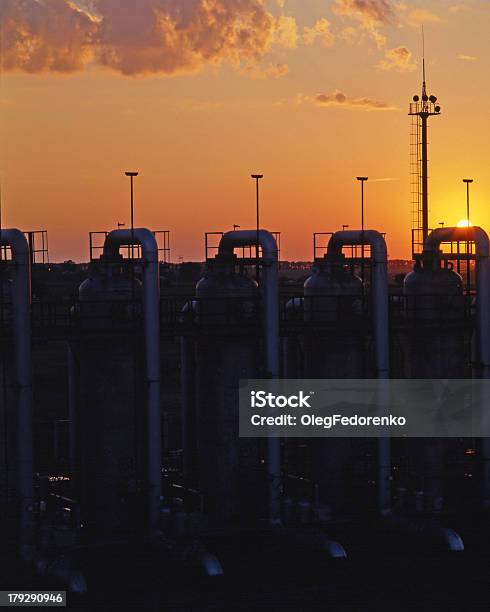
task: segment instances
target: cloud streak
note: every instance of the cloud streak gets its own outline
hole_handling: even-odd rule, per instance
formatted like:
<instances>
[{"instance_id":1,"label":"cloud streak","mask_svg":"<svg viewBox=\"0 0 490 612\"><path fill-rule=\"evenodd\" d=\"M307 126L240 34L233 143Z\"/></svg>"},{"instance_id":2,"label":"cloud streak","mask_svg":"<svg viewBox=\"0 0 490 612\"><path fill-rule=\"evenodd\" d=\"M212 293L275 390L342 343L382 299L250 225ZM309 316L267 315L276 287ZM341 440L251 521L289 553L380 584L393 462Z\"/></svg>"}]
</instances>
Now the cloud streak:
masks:
<instances>
[{"instance_id":1,"label":"cloud streak","mask_svg":"<svg viewBox=\"0 0 490 612\"><path fill-rule=\"evenodd\" d=\"M383 178L377 178L371 179L370 177L369 181L370 183L377 182L392 182L401 180L397 177L385 177Z\"/></svg>"},{"instance_id":2,"label":"cloud streak","mask_svg":"<svg viewBox=\"0 0 490 612\"><path fill-rule=\"evenodd\" d=\"M478 61L478 57L477 56L473 56L461 54L459 54L456 58L465 61Z\"/></svg>"},{"instance_id":3,"label":"cloud streak","mask_svg":"<svg viewBox=\"0 0 490 612\"><path fill-rule=\"evenodd\" d=\"M299 102L309 102L317 106L324 107L340 107L348 109L354 109L370 111L378 110L379 111L397 110L396 108L383 101L367 97L350 97L338 90L331 93L321 93L314 96L300 96Z\"/></svg>"},{"instance_id":4,"label":"cloud streak","mask_svg":"<svg viewBox=\"0 0 490 612\"><path fill-rule=\"evenodd\" d=\"M226 62L238 69L257 65L273 47L294 48L298 37L295 18L284 16L275 18L265 7L261 0L86 0L77 4L72 0L0 0L0 16L3 32L2 66L4 70L20 70L28 72L41 72L46 71L68 73L84 69L89 64L103 66L125 75L138 76L153 74L171 75L196 71L207 65L217 65Z\"/></svg>"}]
</instances>

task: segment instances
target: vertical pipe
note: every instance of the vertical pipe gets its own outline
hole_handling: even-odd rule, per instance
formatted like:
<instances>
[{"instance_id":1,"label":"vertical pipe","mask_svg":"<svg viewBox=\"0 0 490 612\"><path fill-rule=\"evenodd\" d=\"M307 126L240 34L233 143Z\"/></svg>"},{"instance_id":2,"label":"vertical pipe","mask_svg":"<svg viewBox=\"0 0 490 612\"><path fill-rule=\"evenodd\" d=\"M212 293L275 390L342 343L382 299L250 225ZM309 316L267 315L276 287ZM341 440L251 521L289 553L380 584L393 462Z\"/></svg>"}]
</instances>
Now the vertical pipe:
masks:
<instances>
[{"instance_id":1,"label":"vertical pipe","mask_svg":"<svg viewBox=\"0 0 490 612\"><path fill-rule=\"evenodd\" d=\"M263 280L262 288L264 307L264 335L266 370L269 378L279 378L279 299L278 276L278 251L277 244L271 233L265 230L259 230L259 242L262 248ZM281 438L270 437L267 441L267 454L269 477L269 521L272 526L280 524L281 478ZM219 254L229 255L233 253L234 248L253 245L257 239L256 233L248 230L242 230L235 232L228 232L222 237L219 247Z\"/></svg>"},{"instance_id":2,"label":"vertical pipe","mask_svg":"<svg viewBox=\"0 0 490 612\"><path fill-rule=\"evenodd\" d=\"M70 468L72 481L78 479L76 460L78 455L77 442L77 438L78 388L78 381L79 377L78 370L78 366L72 346L69 343L68 348L68 397L69 421L69 442L70 446L69 450Z\"/></svg>"},{"instance_id":3,"label":"vertical pipe","mask_svg":"<svg viewBox=\"0 0 490 612\"><path fill-rule=\"evenodd\" d=\"M388 300L387 256L386 251L379 256L375 254L373 261L374 268L373 283L373 312L377 376L380 381L382 397L382 406L389 407L389 387L387 381L389 377L389 323ZM378 481L378 510L381 516L385 516L391 514L391 439L387 437L379 437L377 445Z\"/></svg>"},{"instance_id":4,"label":"vertical pipe","mask_svg":"<svg viewBox=\"0 0 490 612\"><path fill-rule=\"evenodd\" d=\"M158 250L156 242L151 252L144 253L145 263L143 275L144 295L143 306L144 310L146 359L147 391L148 429L147 433L148 447L148 467L150 495L149 504L149 528L151 534L155 534L158 528L160 509L161 485L161 425L160 402L160 315Z\"/></svg>"},{"instance_id":5,"label":"vertical pipe","mask_svg":"<svg viewBox=\"0 0 490 612\"><path fill-rule=\"evenodd\" d=\"M181 336L181 383L182 405L182 434L184 465L184 475L188 478L197 473L197 442L196 419L196 372L195 349L195 341L193 337L187 336ZM193 307L190 302L188 310Z\"/></svg>"},{"instance_id":6,"label":"vertical pipe","mask_svg":"<svg viewBox=\"0 0 490 612\"><path fill-rule=\"evenodd\" d=\"M137 228L132 231L122 230L115 230L109 233L104 243L104 254L110 257L119 251L119 247L123 245L132 244L132 239L141 246L143 261L143 309L144 313L145 367L147 390L147 433L148 455L147 463L148 505L148 524L150 535L155 536L158 532L161 490L161 426L160 403L160 306L158 247L155 237L151 231L143 228Z\"/></svg>"},{"instance_id":7,"label":"vertical pipe","mask_svg":"<svg viewBox=\"0 0 490 612\"><path fill-rule=\"evenodd\" d=\"M477 307L478 329L478 343L479 360L481 367L481 377L484 379L490 379L490 257L486 256L479 261L479 267L477 279ZM483 464L483 505L485 509L490 509L490 437L483 437L481 443L481 448ZM490 405L490 398L484 398L487 400L485 405Z\"/></svg>"},{"instance_id":8,"label":"vertical pipe","mask_svg":"<svg viewBox=\"0 0 490 612\"><path fill-rule=\"evenodd\" d=\"M389 333L388 300L387 253L385 240L380 233L372 230L362 231L337 232L331 237L328 247L328 254L333 256L342 254L342 246L361 244L365 241L371 246L371 255L373 267L372 295L373 321L375 344L375 358L377 377L380 381L388 380L389 376ZM379 437L377 444L378 513L384 516L391 514L391 440L387 437ZM382 405L389 405L389 387L387 383L380 382L379 387Z\"/></svg>"},{"instance_id":9,"label":"vertical pipe","mask_svg":"<svg viewBox=\"0 0 490 612\"><path fill-rule=\"evenodd\" d=\"M279 359L279 300L278 277L278 258L276 249L275 256L264 260L264 266L263 271L264 283L263 287L264 295L265 321L266 361L267 373L270 378L278 378L280 366ZM267 451L269 471L269 476L271 480L269 491L269 521L272 526L280 524L281 476L281 439L277 437L270 437L267 441Z\"/></svg>"},{"instance_id":10,"label":"vertical pipe","mask_svg":"<svg viewBox=\"0 0 490 612\"><path fill-rule=\"evenodd\" d=\"M22 559L29 559L32 552L32 505L33 501L32 430L32 381L30 291L30 255L27 241L23 233L16 229L6 229L0 231L0 247L10 245L15 266L12 288L15 366L17 410L16 433L16 483L18 499L19 533L19 552Z\"/></svg>"},{"instance_id":11,"label":"vertical pipe","mask_svg":"<svg viewBox=\"0 0 490 612\"><path fill-rule=\"evenodd\" d=\"M429 253L436 252L442 242L457 241L458 246L461 241L474 241L478 263L477 286L477 349L480 368L480 376L484 379L490 379L490 242L487 234L482 228L475 226L467 228L449 227L440 228L432 231L423 248ZM490 437L482 438L481 447L483 466L483 504L486 508L490 508Z\"/></svg>"}]
</instances>

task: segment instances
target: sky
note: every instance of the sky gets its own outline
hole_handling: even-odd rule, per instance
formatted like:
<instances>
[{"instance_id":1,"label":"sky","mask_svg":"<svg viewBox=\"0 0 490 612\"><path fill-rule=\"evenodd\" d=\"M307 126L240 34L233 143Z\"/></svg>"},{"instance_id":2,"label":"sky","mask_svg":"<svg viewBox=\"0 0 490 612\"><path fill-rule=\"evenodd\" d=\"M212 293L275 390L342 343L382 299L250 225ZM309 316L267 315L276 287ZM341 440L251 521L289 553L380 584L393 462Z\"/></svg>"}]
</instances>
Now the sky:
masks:
<instances>
[{"instance_id":1,"label":"sky","mask_svg":"<svg viewBox=\"0 0 490 612\"><path fill-rule=\"evenodd\" d=\"M311 260L313 232L334 232L347 223L352 229L360 227L360 186L355 176L369 176L365 189L365 226L386 233L390 258L410 258L409 101L421 90L422 23L424 27L428 93L437 95L442 114L429 120L430 226L454 225L466 215L464 177L472 177L471 221L490 232L489 113L490 3L486 0L428 0L424 2L385 0L95 0L0 0L1 49L0 112L0 176L2 191L2 225L28 230L48 229L51 261L88 260L88 231L111 230L120 222L129 224L129 184L124 170L139 170L135 183L135 225L171 232L172 261L204 259L204 232L255 227L255 187L250 173L261 173L261 217L263 228L281 232L281 259Z\"/></svg>"}]
</instances>

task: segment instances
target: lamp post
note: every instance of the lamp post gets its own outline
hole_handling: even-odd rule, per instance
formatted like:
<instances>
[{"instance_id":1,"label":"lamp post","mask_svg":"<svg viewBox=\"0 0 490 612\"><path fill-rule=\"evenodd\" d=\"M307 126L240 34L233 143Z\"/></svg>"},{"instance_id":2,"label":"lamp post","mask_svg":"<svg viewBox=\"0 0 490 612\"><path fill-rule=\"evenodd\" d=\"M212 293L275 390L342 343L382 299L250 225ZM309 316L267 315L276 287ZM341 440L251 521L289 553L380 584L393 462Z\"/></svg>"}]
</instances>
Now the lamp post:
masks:
<instances>
[{"instance_id":1,"label":"lamp post","mask_svg":"<svg viewBox=\"0 0 490 612\"><path fill-rule=\"evenodd\" d=\"M124 174L130 178L130 213L131 235L131 258L134 259L134 202L133 181L134 177L138 176L139 172L130 171L126 171Z\"/></svg>"},{"instance_id":2,"label":"lamp post","mask_svg":"<svg viewBox=\"0 0 490 612\"><path fill-rule=\"evenodd\" d=\"M233 231L237 231L235 230L240 229L241 226L236 224L233 224Z\"/></svg>"},{"instance_id":3,"label":"lamp post","mask_svg":"<svg viewBox=\"0 0 490 612\"><path fill-rule=\"evenodd\" d=\"M348 224L342 224L342 231L343 231L347 230L345 229L350 227L349 226Z\"/></svg>"},{"instance_id":4,"label":"lamp post","mask_svg":"<svg viewBox=\"0 0 490 612\"><path fill-rule=\"evenodd\" d=\"M364 184L369 178L365 176L358 176L357 179L361 184L361 234L362 238L361 241L361 278L364 283Z\"/></svg>"},{"instance_id":5,"label":"lamp post","mask_svg":"<svg viewBox=\"0 0 490 612\"><path fill-rule=\"evenodd\" d=\"M252 174L250 177L256 181L256 279L259 283L259 241L260 219L259 196L259 183L260 179L262 179L264 175L260 174Z\"/></svg>"},{"instance_id":6,"label":"lamp post","mask_svg":"<svg viewBox=\"0 0 490 612\"><path fill-rule=\"evenodd\" d=\"M473 183L473 179L467 178L466 179L462 179L463 181L466 185L466 204L467 220L467 224L469 228L470 218L470 184Z\"/></svg>"},{"instance_id":7,"label":"lamp post","mask_svg":"<svg viewBox=\"0 0 490 612\"><path fill-rule=\"evenodd\" d=\"M462 182L466 184L466 211L467 227L471 226L470 225L470 185L474 180L469 178L464 178ZM468 257L467 264L467 289L469 293L471 287L470 278L470 260ZM467 241L466 248L466 253L469 258L470 245Z\"/></svg>"}]
</instances>

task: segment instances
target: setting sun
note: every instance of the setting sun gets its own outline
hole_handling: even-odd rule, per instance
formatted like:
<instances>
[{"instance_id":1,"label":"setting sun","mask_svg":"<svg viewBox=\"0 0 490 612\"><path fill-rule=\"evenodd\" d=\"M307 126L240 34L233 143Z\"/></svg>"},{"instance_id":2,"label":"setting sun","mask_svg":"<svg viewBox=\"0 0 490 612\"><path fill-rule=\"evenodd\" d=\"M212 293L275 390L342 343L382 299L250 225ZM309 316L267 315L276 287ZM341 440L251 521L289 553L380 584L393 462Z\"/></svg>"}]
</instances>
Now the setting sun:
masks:
<instances>
[{"instance_id":1,"label":"setting sun","mask_svg":"<svg viewBox=\"0 0 490 612\"><path fill-rule=\"evenodd\" d=\"M473 225L471 221L472 220L462 219L458 221L457 226L460 227L472 227Z\"/></svg>"}]
</instances>

